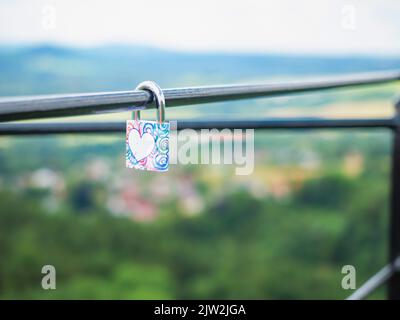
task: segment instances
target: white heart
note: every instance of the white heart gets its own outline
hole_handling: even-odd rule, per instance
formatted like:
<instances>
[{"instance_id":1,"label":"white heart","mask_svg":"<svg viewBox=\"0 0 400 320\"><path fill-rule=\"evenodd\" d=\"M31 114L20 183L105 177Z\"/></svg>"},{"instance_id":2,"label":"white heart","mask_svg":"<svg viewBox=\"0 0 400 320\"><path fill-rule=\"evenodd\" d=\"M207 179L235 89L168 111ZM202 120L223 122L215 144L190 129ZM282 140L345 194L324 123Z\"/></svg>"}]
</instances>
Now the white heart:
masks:
<instances>
[{"instance_id":1,"label":"white heart","mask_svg":"<svg viewBox=\"0 0 400 320\"><path fill-rule=\"evenodd\" d=\"M140 136L139 131L135 129L134 129L130 131L128 139L129 146L131 150L133 155L137 161L139 161L145 158L149 155L150 155L153 150L155 146L155 142L153 136L149 133L147 132Z\"/></svg>"}]
</instances>

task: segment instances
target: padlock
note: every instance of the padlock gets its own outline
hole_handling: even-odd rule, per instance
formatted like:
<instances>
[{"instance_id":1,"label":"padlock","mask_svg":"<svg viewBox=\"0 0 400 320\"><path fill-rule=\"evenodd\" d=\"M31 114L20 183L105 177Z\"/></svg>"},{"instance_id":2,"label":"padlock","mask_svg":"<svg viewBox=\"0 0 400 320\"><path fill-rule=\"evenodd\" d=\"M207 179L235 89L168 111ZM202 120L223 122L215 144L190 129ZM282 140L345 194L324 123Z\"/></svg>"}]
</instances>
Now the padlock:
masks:
<instances>
[{"instance_id":1,"label":"padlock","mask_svg":"<svg viewBox=\"0 0 400 320\"><path fill-rule=\"evenodd\" d=\"M140 111L133 111L134 120L127 120L126 125L126 167L143 170L160 171L167 171L169 167L169 146L170 126L169 122L165 122L165 99L162 89L155 83L151 81L146 81L139 84L135 90L144 90L148 91L152 94L157 106L157 121L140 120Z\"/></svg>"}]
</instances>

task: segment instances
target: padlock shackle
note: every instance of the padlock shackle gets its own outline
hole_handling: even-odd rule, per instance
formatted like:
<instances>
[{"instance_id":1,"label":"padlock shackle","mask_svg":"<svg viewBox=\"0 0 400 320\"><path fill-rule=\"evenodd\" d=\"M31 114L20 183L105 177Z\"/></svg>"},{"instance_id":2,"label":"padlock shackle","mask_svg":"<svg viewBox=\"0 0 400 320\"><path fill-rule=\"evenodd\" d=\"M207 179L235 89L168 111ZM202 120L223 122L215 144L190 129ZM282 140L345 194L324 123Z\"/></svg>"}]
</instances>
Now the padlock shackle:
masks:
<instances>
[{"instance_id":1,"label":"padlock shackle","mask_svg":"<svg viewBox=\"0 0 400 320\"><path fill-rule=\"evenodd\" d=\"M164 94L161 88L155 82L151 81L144 81L139 84L135 89L136 90L143 90L147 91L151 93L156 103L157 111L157 120L160 124L164 122L165 120L165 99ZM140 120L140 111L134 111L134 119L136 120Z\"/></svg>"}]
</instances>

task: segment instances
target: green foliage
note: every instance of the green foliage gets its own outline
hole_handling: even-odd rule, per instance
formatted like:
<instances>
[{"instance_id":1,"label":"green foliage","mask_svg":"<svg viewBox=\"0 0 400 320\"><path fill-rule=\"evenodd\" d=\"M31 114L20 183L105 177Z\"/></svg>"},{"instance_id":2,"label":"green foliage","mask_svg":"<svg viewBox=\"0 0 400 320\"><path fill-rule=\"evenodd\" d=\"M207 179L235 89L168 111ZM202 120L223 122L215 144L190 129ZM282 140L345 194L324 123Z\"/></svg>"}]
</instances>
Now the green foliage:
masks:
<instances>
[{"instance_id":1,"label":"green foliage","mask_svg":"<svg viewBox=\"0 0 400 320\"><path fill-rule=\"evenodd\" d=\"M111 180L86 180L84 164L91 161L93 154L101 155L116 167L123 165L116 157L119 143L97 144L97 148L86 148L79 144L62 150L58 139L15 141L1 153L3 161L9 171L2 171L1 178L4 182L0 194L0 298L17 299L25 298L44 299L94 299L253 298L291 299L300 298L342 299L351 293L341 288L341 267L346 264L356 265L358 286L375 272L386 262L389 147L386 137L343 136L331 143L337 155L333 155L321 136L297 135L295 143L292 136L265 136L257 148L262 152L266 145L271 157L267 162L259 162L255 166L269 168L282 161L277 151L285 150L283 168L295 167L294 163L301 160L299 148L317 149L323 165L316 174L298 184L287 198L276 199L268 195L261 197L244 188L233 188L233 178L228 178L223 191L200 178L204 176L213 178L208 169L201 166L183 170L184 181L192 179L205 200L205 208L196 215L186 214L178 199L172 198L158 207L158 218L151 222L140 222L110 214L106 197ZM16 177L27 183L31 172L44 165L64 174L66 186L55 208L46 206L50 191L39 187L26 187L14 190L6 184L17 186ZM341 169L340 159L353 150L366 156L363 171L356 177L346 176ZM57 272L57 290L41 290L41 267L47 264L55 265ZM143 175L143 179L135 175L129 185L150 183L157 176ZM179 186L179 173L167 178L168 188ZM18 153L21 148L33 156L27 164L21 160ZM141 199L157 201L149 189ZM47 158L50 153L49 149L62 153L62 157ZM42 153L31 152L40 144ZM380 153L372 152L378 143ZM117 170L112 170L113 177L117 176Z\"/></svg>"}]
</instances>

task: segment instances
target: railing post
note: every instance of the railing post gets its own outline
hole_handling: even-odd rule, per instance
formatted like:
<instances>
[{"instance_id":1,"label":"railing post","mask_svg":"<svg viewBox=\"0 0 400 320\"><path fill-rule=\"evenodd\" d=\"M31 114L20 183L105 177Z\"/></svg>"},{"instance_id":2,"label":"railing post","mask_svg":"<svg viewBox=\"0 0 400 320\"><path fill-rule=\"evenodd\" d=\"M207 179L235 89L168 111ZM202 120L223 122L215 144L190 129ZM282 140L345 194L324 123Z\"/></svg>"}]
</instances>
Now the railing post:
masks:
<instances>
[{"instance_id":1,"label":"railing post","mask_svg":"<svg viewBox=\"0 0 400 320\"><path fill-rule=\"evenodd\" d=\"M392 157L391 186L391 202L389 226L389 255L390 261L393 265L396 259L400 254L400 99L395 106L395 127L393 130L394 138L393 136ZM390 279L388 283L388 298L391 300L400 300L400 272L396 271Z\"/></svg>"}]
</instances>

